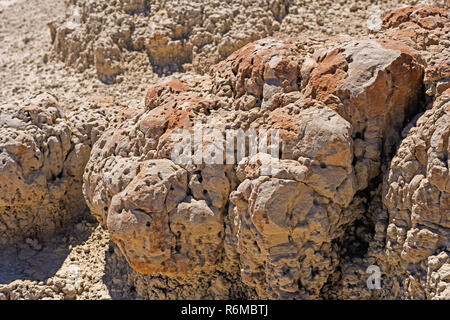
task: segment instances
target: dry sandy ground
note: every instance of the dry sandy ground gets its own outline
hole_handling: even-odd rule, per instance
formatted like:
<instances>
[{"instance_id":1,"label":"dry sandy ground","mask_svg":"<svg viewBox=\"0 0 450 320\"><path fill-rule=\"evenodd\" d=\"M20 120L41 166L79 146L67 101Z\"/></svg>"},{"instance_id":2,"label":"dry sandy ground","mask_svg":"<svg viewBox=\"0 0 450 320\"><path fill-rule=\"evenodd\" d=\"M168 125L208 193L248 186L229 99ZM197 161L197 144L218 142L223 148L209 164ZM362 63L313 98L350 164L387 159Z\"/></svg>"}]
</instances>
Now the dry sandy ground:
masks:
<instances>
[{"instance_id":1,"label":"dry sandy ground","mask_svg":"<svg viewBox=\"0 0 450 320\"><path fill-rule=\"evenodd\" d=\"M158 80L157 76L141 67L147 63L145 54L137 52L133 65L129 66L121 83L107 86L101 83L97 78L92 68L80 74L66 66L52 57L50 33L46 24L65 14L64 1L50 0L0 0L0 108L5 105L21 104L32 94L42 90L52 93L60 99L60 104L69 110L84 104L94 95L110 96L114 104L133 107L141 105L145 91L150 85ZM67 231L47 239L28 239L23 243L0 250L0 299L102 299L139 298L133 285L134 274L115 250L105 231L101 229L87 212L85 217L74 227ZM337 34L340 26L344 26L349 23L362 25L363 21L354 21L350 15L347 21L340 21L336 28ZM399 2L389 1L390 6Z\"/></svg>"}]
</instances>

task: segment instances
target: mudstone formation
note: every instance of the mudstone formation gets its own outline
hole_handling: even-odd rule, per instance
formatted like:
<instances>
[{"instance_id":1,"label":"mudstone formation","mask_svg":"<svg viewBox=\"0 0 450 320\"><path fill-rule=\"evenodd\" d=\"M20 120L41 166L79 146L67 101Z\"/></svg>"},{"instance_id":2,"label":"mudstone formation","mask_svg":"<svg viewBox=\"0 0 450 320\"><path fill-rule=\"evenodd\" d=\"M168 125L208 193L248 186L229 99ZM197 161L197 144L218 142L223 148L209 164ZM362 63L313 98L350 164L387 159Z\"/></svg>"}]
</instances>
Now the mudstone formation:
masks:
<instances>
[{"instance_id":1,"label":"mudstone formation","mask_svg":"<svg viewBox=\"0 0 450 320\"><path fill-rule=\"evenodd\" d=\"M127 59L126 51L141 51L147 53L155 72L166 74L173 71L194 69L203 72L207 71L209 66L223 59L237 49L250 42L267 36L280 29L280 22L287 13L288 0L268 1L263 0L253 1L212 1L207 5L202 1L152 1L148 0L132 1L125 0L109 1L99 1L71 0L66 19L49 23L56 52L64 62L82 71L91 65L95 65L99 78L106 83L114 82L117 75L122 73L124 63Z\"/></svg>"},{"instance_id":2,"label":"mudstone formation","mask_svg":"<svg viewBox=\"0 0 450 320\"><path fill-rule=\"evenodd\" d=\"M242 24L260 21L240 41L242 1L218 2L224 17L202 11L196 0L177 5L144 1L74 2L83 10L73 13L69 24L50 27L56 53L81 70L94 64L101 80L111 83L120 72L123 48L146 51L153 66L163 73L188 68L198 73L183 73L148 89L143 108L108 109L94 108L64 114L55 97L41 92L24 107L1 110L0 161L0 246L17 241L25 235L54 232L88 207L107 232L133 270L138 291L146 298L249 298L272 299L375 298L450 299L450 187L448 154L450 129L450 11L435 7L407 7L391 12L384 18L381 31L362 37L338 36L329 39L311 53L311 39L299 36L288 38L269 37L286 13L287 1L252 1L259 10ZM176 163L171 156L179 141L172 139L181 128L193 134L197 123L201 123L204 131L251 130L258 132L277 128L281 145L277 157L269 153L244 158L234 164ZM368 265L379 266L382 289L370 290L366 284ZM95 37L111 19L122 21L113 36ZM226 141L204 139L200 147L204 150ZM146 26L157 14L165 15L165 23ZM83 42L79 29L69 25L83 22ZM185 24L197 14L201 23ZM112 15L85 14L111 10ZM122 8L120 16L110 8L114 5ZM262 166L277 168L267 174Z\"/></svg>"}]
</instances>

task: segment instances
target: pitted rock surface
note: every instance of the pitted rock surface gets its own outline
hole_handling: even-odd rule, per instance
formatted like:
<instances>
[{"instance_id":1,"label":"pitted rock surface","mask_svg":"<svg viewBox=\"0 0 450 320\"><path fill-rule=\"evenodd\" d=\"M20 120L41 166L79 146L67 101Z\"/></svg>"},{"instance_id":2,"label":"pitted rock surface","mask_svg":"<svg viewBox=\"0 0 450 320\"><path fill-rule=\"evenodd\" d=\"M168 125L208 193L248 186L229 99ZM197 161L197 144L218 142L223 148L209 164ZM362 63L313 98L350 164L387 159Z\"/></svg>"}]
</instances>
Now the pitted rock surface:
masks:
<instances>
[{"instance_id":1,"label":"pitted rock surface","mask_svg":"<svg viewBox=\"0 0 450 320\"><path fill-rule=\"evenodd\" d=\"M36 24L44 26L47 7L25 22L13 18L21 7L33 10L34 0L0 9L5 30L0 31L0 39L5 42L0 62L2 84L0 116L0 299L120 299L125 298L172 299L449 299L448 147L449 125L449 20L448 5L403 7L382 18L367 2L341 3L286 1L232 2L78 1L67 1L67 16L51 23L46 48ZM234 149L235 164L213 164L194 157L192 164L179 163L171 157L181 142L190 140L186 131L195 134L199 122L209 134L232 129L258 133L277 128L282 142L279 151L272 145L255 156L241 156ZM366 283L369 264L381 269L381 290L369 290ZM212 157L217 156L213 147L227 142L208 135L200 147ZM16 43L11 41L23 27L34 30ZM383 9L392 5L390 1L375 1ZM60 63L47 54L51 45ZM370 14L371 24L363 37L366 20ZM338 25L329 17L340 17ZM169 78L156 78L173 72ZM94 218L86 212L86 203Z\"/></svg>"},{"instance_id":2,"label":"pitted rock surface","mask_svg":"<svg viewBox=\"0 0 450 320\"><path fill-rule=\"evenodd\" d=\"M434 264L435 256L447 256L450 242L449 223L450 202L449 161L448 156L449 146L448 141L450 133L450 90L446 90L434 103L433 106L418 119L416 125L408 131L406 136L391 163L390 169L386 176L386 184L384 196L384 203L388 211L388 220L386 240L386 260L393 270L397 271L399 282L410 289L407 295L416 298L435 298L448 296L449 285L448 279L444 276L438 276L440 268L448 268L448 261L444 258L441 263Z\"/></svg>"},{"instance_id":3,"label":"pitted rock surface","mask_svg":"<svg viewBox=\"0 0 450 320\"><path fill-rule=\"evenodd\" d=\"M134 1L69 1L66 17L49 25L56 53L65 62L81 71L95 64L99 79L107 83L114 82L116 76L123 72L123 65L127 57L123 50L146 51L154 71L158 73L166 73L187 69L205 72L211 66L246 44L255 40L271 35L280 28L280 23L287 13L290 1L228 1L153 1Z\"/></svg>"},{"instance_id":4,"label":"pitted rock surface","mask_svg":"<svg viewBox=\"0 0 450 320\"><path fill-rule=\"evenodd\" d=\"M379 174L379 162L370 167L370 160L377 161L390 149L382 143L398 127L420 101L423 68L415 51L399 43L391 42L386 45L375 40L351 41L331 50L313 63L309 78L302 83L302 72L305 56L301 49L305 39L299 38L286 41L270 37L245 46L211 69L210 76L192 77L186 76L149 90L146 100L146 109L106 133L96 142L84 176L84 191L90 209L108 229L132 266L141 273L188 277L197 272L208 272L220 268L228 272L240 269L242 282L256 289L259 297L282 298L319 297L323 287L340 262L335 243L344 236L345 228L357 218L349 208L355 194ZM177 129L195 130L195 121L201 121L205 130L246 129L280 129L281 151L281 166L276 173L268 175L259 170L251 159L245 158L237 166L221 164L175 164L170 157L178 141L172 141ZM327 77L338 78L337 86L326 91L318 89ZM387 94L379 95L375 89L381 85ZM261 156L263 162L273 161L269 155ZM203 140L203 148L207 149L210 142ZM328 103L330 96L336 97L333 104ZM364 62L363 57L371 55L372 59Z\"/></svg>"},{"instance_id":5,"label":"pitted rock surface","mask_svg":"<svg viewBox=\"0 0 450 320\"><path fill-rule=\"evenodd\" d=\"M408 7L392 11L383 19L383 29L382 36L401 41L419 51L426 62L424 81L427 95L432 96L437 96L450 87L450 18L448 9L433 7L420 7Z\"/></svg>"},{"instance_id":6,"label":"pitted rock surface","mask_svg":"<svg viewBox=\"0 0 450 320\"><path fill-rule=\"evenodd\" d=\"M136 1L101 1L71 0L67 2L66 17L53 20L49 25L54 51L60 60L82 72L92 66L96 68L98 78L106 83L114 83L119 75L127 72L136 59L136 52L147 54L145 65L152 71L158 74L168 74L178 71L194 71L200 73L207 73L211 67L248 43L270 36L293 37L306 34L311 40L311 52L329 37L346 34L353 35L361 35L366 33L368 22L373 20L377 25L376 30L381 28L383 15L397 6L391 1L356 1L350 4L345 1L331 2L291 0L223 1L182 0L178 1L152 1L148 0ZM402 5L416 5L417 0L402 1Z\"/></svg>"},{"instance_id":7,"label":"pitted rock surface","mask_svg":"<svg viewBox=\"0 0 450 320\"><path fill-rule=\"evenodd\" d=\"M0 148L1 152L0 183L1 192L0 209L0 225L1 230L0 245L5 245L16 241L28 235L33 235L40 232L51 233L59 229L61 225L68 223L73 216L82 213L85 207L85 203L81 197L81 186L80 173L85 167L78 162L87 161L89 154L83 145L75 146L72 141L72 132L68 122L56 99L48 94L40 94L30 101L29 105L19 108L13 107L2 109L1 114L1 137Z\"/></svg>"}]
</instances>

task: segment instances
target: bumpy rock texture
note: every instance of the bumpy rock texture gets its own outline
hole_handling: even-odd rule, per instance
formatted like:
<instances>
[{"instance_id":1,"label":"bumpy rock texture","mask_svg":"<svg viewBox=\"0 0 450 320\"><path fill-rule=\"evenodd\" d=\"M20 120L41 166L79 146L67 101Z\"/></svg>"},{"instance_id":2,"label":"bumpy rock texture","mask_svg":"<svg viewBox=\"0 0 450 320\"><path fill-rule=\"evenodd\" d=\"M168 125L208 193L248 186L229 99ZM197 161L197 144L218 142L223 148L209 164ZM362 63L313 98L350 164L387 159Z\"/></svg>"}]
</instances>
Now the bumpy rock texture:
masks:
<instances>
[{"instance_id":1,"label":"bumpy rock texture","mask_svg":"<svg viewBox=\"0 0 450 320\"><path fill-rule=\"evenodd\" d=\"M397 39L418 50L426 61L427 65L424 80L427 89L426 93L431 96L438 95L450 87L449 81L450 75L450 19L448 9L443 9L435 7L407 7L392 12L385 17L383 21L383 27L385 30L382 35L390 38Z\"/></svg>"},{"instance_id":2,"label":"bumpy rock texture","mask_svg":"<svg viewBox=\"0 0 450 320\"><path fill-rule=\"evenodd\" d=\"M343 252L345 262L342 266L342 277L330 292L330 297L358 298L363 297L372 298L449 299L449 286L446 274L450 241L448 231L449 206L448 199L448 138L450 125L449 118L449 72L450 61L448 36L449 32L449 11L433 7L406 7L392 12L384 18L382 31L377 37L389 36L417 49L424 61L425 69L423 81L428 103L424 112L419 112L406 124L401 132L402 141L392 157L385 159L383 166L383 175L378 180L378 185L369 187L367 200L364 204L365 217L355 229L349 240L362 243L368 248L355 257ZM375 264L380 267L383 284L383 288L375 293L368 291L358 279L365 274L367 264Z\"/></svg>"},{"instance_id":3,"label":"bumpy rock texture","mask_svg":"<svg viewBox=\"0 0 450 320\"><path fill-rule=\"evenodd\" d=\"M162 2L161 1L70 1L66 19L49 25L54 50L61 60L83 72L94 66L97 77L105 83L123 82L122 75L143 53L158 74L191 69L197 73L178 74L149 88L142 107L119 107L111 96L90 95L90 102L64 108L52 94L40 94L24 104L1 105L0 116L0 299L40 298L146 298L155 299L255 298L284 299L359 298L385 299L400 298L450 299L448 138L450 133L449 46L449 11L438 7L407 7L390 13L364 37L339 36L326 40L300 36L301 20L307 21L315 5L304 7L297 1ZM272 136L268 152L240 159L234 146L234 164L213 164L203 161L176 163L171 154L188 136L180 128L195 134L200 122L204 132L214 133L240 129L260 133L270 129L279 129L280 149L276 150ZM46 238L80 217L86 206L81 190L90 210L108 234L90 222L78 222L71 234L78 232L88 241L81 246L71 237L61 242ZM380 266L382 289L367 289L368 265ZM205 136L201 148L215 158L214 146L226 144L222 138ZM27 261L33 257L50 265L61 264L60 271L53 276ZM18 252L17 260L30 265L27 270L10 270L12 252ZM17 273L36 280L2 286ZM326 15L313 15L325 35L330 22ZM61 250L70 243L71 252L64 264ZM361 1L350 8L350 12L365 12ZM93 271L80 270L78 264L87 265L96 261ZM46 261L54 248L56 263ZM277 34L293 38L262 37ZM144 62L136 67L147 70Z\"/></svg>"},{"instance_id":4,"label":"bumpy rock texture","mask_svg":"<svg viewBox=\"0 0 450 320\"><path fill-rule=\"evenodd\" d=\"M294 38L286 40L268 38L246 45L212 68L209 76L185 76L150 89L146 98L146 108L104 134L95 145L84 175L84 192L91 211L107 229L133 268L141 273L202 282L219 270L229 277L237 277L260 298L318 298L326 294L344 259L340 254L348 239L347 231L365 214L359 207L368 198L363 194L382 174L382 161L390 157L401 140L401 134L405 121L419 112L423 97L423 62L417 52L401 42L377 40L339 40L336 46L309 57L305 52L306 39ZM172 140L178 129L186 129L194 133L196 120L203 124L203 130L252 129L259 132L265 129L279 129L282 143L280 167L268 174L261 171L261 163L270 164L276 160L268 154L259 156L259 162L245 157L237 166L221 164L175 164L170 157L179 140ZM206 137L201 148L207 151L213 141Z\"/></svg>"},{"instance_id":5,"label":"bumpy rock texture","mask_svg":"<svg viewBox=\"0 0 450 320\"><path fill-rule=\"evenodd\" d=\"M384 176L383 201L388 213L387 224L385 258L393 274L397 273L398 287L407 289L407 294L398 292L399 296L405 296L411 298L449 298L450 287L448 278L450 237L449 229L450 207L449 161L448 157L450 128L450 47L449 43L450 17L448 10L430 7L422 9L411 8L395 11L384 19L385 27L399 27L395 32L387 32L412 45L422 52L426 51L427 63L424 80L428 95L437 97L423 115L418 115L412 124L406 127L401 134L405 137L390 164L390 168Z\"/></svg>"},{"instance_id":6,"label":"bumpy rock texture","mask_svg":"<svg viewBox=\"0 0 450 320\"><path fill-rule=\"evenodd\" d=\"M124 50L146 52L155 72L164 73L193 68L197 71L207 71L209 66L221 60L237 49L250 42L270 35L280 28L280 22L287 13L289 1L207 1L121 1L86 1L71 1L65 19L49 24L55 50L62 60L81 71L94 64L100 79L105 82L114 82L115 76L123 72L123 61L127 59Z\"/></svg>"},{"instance_id":7,"label":"bumpy rock texture","mask_svg":"<svg viewBox=\"0 0 450 320\"><path fill-rule=\"evenodd\" d=\"M413 298L448 297L450 290L448 275L448 250L450 242L450 191L448 154L449 150L450 120L450 90L446 90L441 97L436 100L431 109L426 111L417 121L416 126L410 129L392 161L386 177L386 185L384 195L384 202L389 214L386 242L386 259L392 267L404 270L413 275L408 279L401 277L398 281L408 288L419 287L411 293Z\"/></svg>"},{"instance_id":8,"label":"bumpy rock texture","mask_svg":"<svg viewBox=\"0 0 450 320\"><path fill-rule=\"evenodd\" d=\"M233 52L250 42L270 36L292 36L301 34L310 36L315 44L322 43L328 36L342 34L360 34L365 32L367 21L373 21L376 26L381 25L383 12L388 8L396 7L391 1L356 1L350 4L345 1L278 0L272 1L263 0L245 1L238 0L222 1L181 0L177 1L131 1L113 0L105 1L69 0L67 4L66 17L49 23L55 53L62 61L80 71L84 71L91 66L95 66L99 79L106 83L114 83L118 75L125 72L129 64L135 63L137 51L148 55L147 63L156 74L164 74L190 70L201 73L207 73L210 66L226 58ZM417 4L417 0L402 1L404 5ZM337 26L335 21L344 21Z\"/></svg>"},{"instance_id":9,"label":"bumpy rock texture","mask_svg":"<svg viewBox=\"0 0 450 320\"><path fill-rule=\"evenodd\" d=\"M80 144L76 146L72 140L72 132L69 124L55 98L47 94L40 94L29 105L22 108L6 108L1 111L1 126L0 155L1 159L0 176L0 211L1 245L16 241L20 237L39 232L54 232L74 215L84 211L85 205L81 197L81 173L88 158L89 154L86 150L87 146Z\"/></svg>"},{"instance_id":10,"label":"bumpy rock texture","mask_svg":"<svg viewBox=\"0 0 450 320\"><path fill-rule=\"evenodd\" d=\"M55 97L47 93L41 93L29 99L26 106L5 106L0 111L1 136L0 145L0 182L1 197L0 210L1 246L16 242L26 237L55 233L82 215L87 209L82 193L82 175L90 154L91 147L106 126L108 112L86 107L81 111L64 113Z\"/></svg>"}]
</instances>

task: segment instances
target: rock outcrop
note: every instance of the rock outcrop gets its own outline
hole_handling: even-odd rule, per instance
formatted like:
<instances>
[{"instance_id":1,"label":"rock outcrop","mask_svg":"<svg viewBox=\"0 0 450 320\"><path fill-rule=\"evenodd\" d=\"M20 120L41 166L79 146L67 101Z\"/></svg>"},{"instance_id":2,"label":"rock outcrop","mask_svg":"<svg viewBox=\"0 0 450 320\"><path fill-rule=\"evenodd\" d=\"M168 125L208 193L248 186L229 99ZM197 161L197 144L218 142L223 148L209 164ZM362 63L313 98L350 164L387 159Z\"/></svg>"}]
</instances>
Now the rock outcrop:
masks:
<instances>
[{"instance_id":1,"label":"rock outcrop","mask_svg":"<svg viewBox=\"0 0 450 320\"><path fill-rule=\"evenodd\" d=\"M1 162L0 171L0 228L1 232L0 245L13 243L30 236L38 236L57 232L84 214L87 208L82 192L82 176L89 157L92 145L108 125L108 119L114 114L113 109L101 110L92 104L71 112L64 112L56 98L48 93L41 93L31 98L25 106L7 106L0 111L1 116L0 125L1 134L0 147Z\"/></svg>"},{"instance_id":2,"label":"rock outcrop","mask_svg":"<svg viewBox=\"0 0 450 320\"><path fill-rule=\"evenodd\" d=\"M424 60L424 92L429 102L413 117L408 119L400 133L401 143L392 155L382 161L382 175L377 180L379 184L370 186L367 191L368 195L363 207L364 217L354 229L346 243L363 243L367 249L355 256L346 252L342 252L341 279L334 283L329 291L330 297L353 298L448 299L449 286L446 274L449 249L448 228L448 192L445 188L448 178L448 133L450 126L448 115L449 107L448 73L450 62L448 39L449 11L433 7L408 7L391 12L384 18L382 31L376 36L382 38L387 37L396 39L416 49ZM382 289L370 291L359 279L366 276L367 265L378 265L381 273Z\"/></svg>"},{"instance_id":3,"label":"rock outcrop","mask_svg":"<svg viewBox=\"0 0 450 320\"><path fill-rule=\"evenodd\" d=\"M233 52L249 43L269 36L286 37L305 35L309 36L314 46L319 47L331 35L348 34L352 35L365 34L366 22L374 20L378 30L381 26L382 16L386 9L394 7L391 1L358 1L348 5L339 2L287 0L268 1L264 0L250 1L203 1L199 0L165 1L103 1L69 0L67 4L66 18L49 23L54 51L60 60L80 71L84 71L91 66L95 66L98 78L106 83L115 82L117 75L124 73L141 59L136 59L136 53L142 53L154 73L167 75L174 72L191 70L200 73L207 73L211 66L226 58ZM416 0L408 0L401 4L417 4ZM339 20L339 25L332 21ZM313 52L313 46L308 51Z\"/></svg>"},{"instance_id":4,"label":"rock outcrop","mask_svg":"<svg viewBox=\"0 0 450 320\"><path fill-rule=\"evenodd\" d=\"M286 14L290 1L225 1L147 1L86 1L69 1L66 18L49 24L55 51L61 60L81 71L95 64L99 79L107 83L114 82L117 75L123 72L127 51L138 51L147 53L154 72L167 74L176 71L193 69L204 73L212 65L225 58L234 51L248 43L272 34L280 28L280 22Z\"/></svg>"},{"instance_id":5,"label":"rock outcrop","mask_svg":"<svg viewBox=\"0 0 450 320\"><path fill-rule=\"evenodd\" d=\"M35 251L41 251L39 235L55 233L89 209L108 234L121 254L110 254L109 274L127 278L141 297L165 299L241 298L256 299L398 299L450 299L450 195L449 165L450 107L450 18L448 10L434 7L406 7L388 14L366 37L337 36L323 43L300 36L288 38L264 37L294 30L285 25L298 14L298 6L291 1L222 2L180 1L176 3L141 0L102 1L72 1L66 19L49 25L54 48L60 59L82 71L94 65L99 79L109 85L124 71L131 53L145 53L156 73L165 74L189 69L198 73L181 73L148 89L143 107L119 108L100 95L94 103L63 111L55 97L47 93L37 95L27 104L0 109L0 247L28 238L26 244ZM381 288L373 291L367 283L371 270L380 276ZM68 297L73 298L78 293L70 287L61 287Z\"/></svg>"},{"instance_id":6,"label":"rock outcrop","mask_svg":"<svg viewBox=\"0 0 450 320\"><path fill-rule=\"evenodd\" d=\"M399 40L419 51L426 62L427 66L425 70L424 83L426 87L426 94L432 97L439 95L450 87L450 20L448 8L446 9L435 7L407 7L401 9L395 10L388 14L383 21L383 29L382 36Z\"/></svg>"},{"instance_id":7,"label":"rock outcrop","mask_svg":"<svg viewBox=\"0 0 450 320\"><path fill-rule=\"evenodd\" d=\"M384 194L384 202L389 214L389 223L387 227L386 250L386 259L394 270L404 272L400 277L399 282L409 289L412 298L422 298L447 297L450 289L448 276L445 270L449 269L448 250L450 243L450 199L449 164L448 160L450 127L450 90L447 90L417 121L416 126L410 129L392 161L386 177L386 190ZM414 293L415 286L423 288Z\"/></svg>"},{"instance_id":8,"label":"rock outcrop","mask_svg":"<svg viewBox=\"0 0 450 320\"><path fill-rule=\"evenodd\" d=\"M141 273L193 279L220 270L239 277L243 284L255 289L259 298L318 298L339 264L339 244L345 236L345 231L358 217L359 211L352 210L356 195L381 173L381 158L388 155L399 141L403 121L416 112L421 100L423 67L415 51L399 42L370 40L348 41L311 58L302 49L306 39L299 38L284 40L268 38L247 45L213 68L209 76L186 76L150 89L146 98L146 109L104 134L95 145L84 175L84 193L91 211L107 229L133 268ZM203 125L203 142L197 147L212 155L212 147L226 143L216 133L224 135L226 130L253 130L259 134L265 130L277 129L282 143L279 152L240 159L236 148L232 150L233 164L211 163L205 158L186 163L176 163L172 154L185 133L195 134L198 123ZM181 135L176 135L180 129L188 130ZM276 168L267 173L266 167ZM275 145L269 144L270 152Z\"/></svg>"},{"instance_id":9,"label":"rock outcrop","mask_svg":"<svg viewBox=\"0 0 450 320\"><path fill-rule=\"evenodd\" d=\"M395 11L384 19L384 28L393 28L386 33L418 49L426 59L424 81L427 95L433 98L424 114L418 114L402 132L403 140L384 176L383 201L388 215L381 218L378 224L383 226L380 230L386 229L385 247L379 257L384 260L386 273L391 275L393 288L397 288L396 296L417 299L448 299L450 290L448 275L449 263L448 259L450 244L449 223L450 213L448 141L450 130L450 55L449 37L450 19L448 10L431 7L420 8L412 7Z\"/></svg>"},{"instance_id":10,"label":"rock outcrop","mask_svg":"<svg viewBox=\"0 0 450 320\"><path fill-rule=\"evenodd\" d=\"M69 124L56 99L48 94L41 94L30 101L29 105L21 108L11 107L1 111L0 176L0 226L1 232L0 245L4 245L18 240L26 236L41 232L52 233L65 224L75 215L82 213L85 209L85 204L81 196L81 186L80 173L85 167L79 163L87 162L89 155L84 145L75 146L72 141L72 132Z\"/></svg>"}]
</instances>

